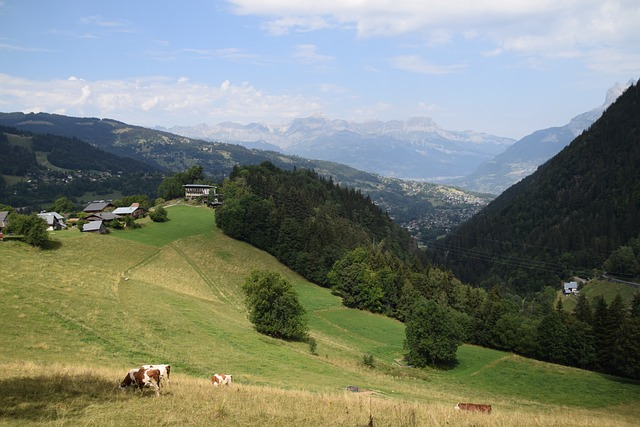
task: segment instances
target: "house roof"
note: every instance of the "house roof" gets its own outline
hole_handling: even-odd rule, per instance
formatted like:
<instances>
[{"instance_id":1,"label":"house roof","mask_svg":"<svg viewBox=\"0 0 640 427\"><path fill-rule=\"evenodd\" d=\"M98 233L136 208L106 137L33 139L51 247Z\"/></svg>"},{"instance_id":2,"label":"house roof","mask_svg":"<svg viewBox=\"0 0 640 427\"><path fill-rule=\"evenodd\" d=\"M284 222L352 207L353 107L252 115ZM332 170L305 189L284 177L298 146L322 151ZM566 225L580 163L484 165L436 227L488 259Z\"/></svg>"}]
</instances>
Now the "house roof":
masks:
<instances>
[{"instance_id":1,"label":"house roof","mask_svg":"<svg viewBox=\"0 0 640 427\"><path fill-rule=\"evenodd\" d=\"M108 221L121 218L120 215L115 214L112 212L107 212L109 211L105 212L100 212L89 215L85 218L86 220L91 221L101 220Z\"/></svg>"},{"instance_id":2,"label":"house roof","mask_svg":"<svg viewBox=\"0 0 640 427\"><path fill-rule=\"evenodd\" d=\"M577 282L573 281L571 282L565 282L564 285L564 290L577 289L578 287L578 286Z\"/></svg>"},{"instance_id":3,"label":"house roof","mask_svg":"<svg viewBox=\"0 0 640 427\"><path fill-rule=\"evenodd\" d=\"M99 231L103 226L103 222L102 220L99 220L95 221L91 221L83 225L82 230L84 232L95 231Z\"/></svg>"},{"instance_id":4,"label":"house roof","mask_svg":"<svg viewBox=\"0 0 640 427\"><path fill-rule=\"evenodd\" d=\"M131 205L133 206L125 207L121 207L114 210L113 213L117 215L122 215L133 214L136 210L141 209L139 206L137 206Z\"/></svg>"},{"instance_id":5,"label":"house roof","mask_svg":"<svg viewBox=\"0 0 640 427\"><path fill-rule=\"evenodd\" d=\"M49 226L53 226L57 220L59 223L63 223L64 219L64 217L56 212L42 212L38 214L37 213L38 217L45 219L45 220Z\"/></svg>"},{"instance_id":6,"label":"house roof","mask_svg":"<svg viewBox=\"0 0 640 427\"><path fill-rule=\"evenodd\" d=\"M101 212L94 215L104 220L109 221L109 220L118 219L120 218L120 216L112 212Z\"/></svg>"},{"instance_id":7,"label":"house roof","mask_svg":"<svg viewBox=\"0 0 640 427\"><path fill-rule=\"evenodd\" d=\"M201 184L186 184L182 186L186 188L216 188L216 186Z\"/></svg>"},{"instance_id":8,"label":"house roof","mask_svg":"<svg viewBox=\"0 0 640 427\"><path fill-rule=\"evenodd\" d=\"M9 211L0 211L0 226L4 226L6 222L7 217L9 213Z\"/></svg>"},{"instance_id":9,"label":"house roof","mask_svg":"<svg viewBox=\"0 0 640 427\"><path fill-rule=\"evenodd\" d=\"M113 206L113 204L108 201L100 200L102 201L94 201L88 204L83 210L85 212L95 212L104 210L105 208L109 206Z\"/></svg>"}]
</instances>

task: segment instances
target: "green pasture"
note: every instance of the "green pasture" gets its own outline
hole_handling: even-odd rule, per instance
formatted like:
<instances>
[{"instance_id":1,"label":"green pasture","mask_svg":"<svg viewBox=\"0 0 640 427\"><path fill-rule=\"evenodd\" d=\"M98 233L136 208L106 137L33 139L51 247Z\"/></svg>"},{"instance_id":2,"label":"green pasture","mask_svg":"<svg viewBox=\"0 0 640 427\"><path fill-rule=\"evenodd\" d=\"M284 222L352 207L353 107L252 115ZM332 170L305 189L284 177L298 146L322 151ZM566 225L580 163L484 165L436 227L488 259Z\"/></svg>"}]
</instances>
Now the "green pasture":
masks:
<instances>
[{"instance_id":1,"label":"green pasture","mask_svg":"<svg viewBox=\"0 0 640 427\"><path fill-rule=\"evenodd\" d=\"M449 370L419 369L402 366L404 327L400 322L366 312L345 308L329 290L309 283L266 253L227 237L214 224L214 211L204 207L168 206L168 223L144 221L141 229L114 231L107 235L81 233L77 230L64 230L52 233L53 245L47 250L36 249L15 241L0 242L0 364L34 363L105 367L124 373L130 367L145 363L171 363L177 374L205 380L214 372L232 372L238 384L317 393L340 393L350 384L374 391L383 398L452 406L458 401L482 400L503 408L549 413L567 406L596 411L601 417L614 410L629 418L640 415L636 405L621 405L640 401L639 384L584 371L530 360L502 352L465 345L458 350L459 365ZM265 269L283 274L295 287L306 310L311 335L317 342L316 354L311 354L308 344L276 340L256 333L248 320L242 300L241 285L253 269ZM375 367L363 366L363 355L374 355Z\"/></svg>"},{"instance_id":2,"label":"green pasture","mask_svg":"<svg viewBox=\"0 0 640 427\"><path fill-rule=\"evenodd\" d=\"M631 285L618 282L596 279L590 281L581 287L580 292L586 295L590 301L599 296L603 296L608 305L619 294L628 307L629 306L636 292L640 291L640 288ZM563 307L565 310L570 312L574 310L577 302L577 295L569 295L567 296L561 295L558 297L562 299Z\"/></svg>"},{"instance_id":3,"label":"green pasture","mask_svg":"<svg viewBox=\"0 0 640 427\"><path fill-rule=\"evenodd\" d=\"M7 136L9 144L20 146L31 150L32 148L32 138L29 136L24 136L12 134L4 134Z\"/></svg>"}]
</instances>

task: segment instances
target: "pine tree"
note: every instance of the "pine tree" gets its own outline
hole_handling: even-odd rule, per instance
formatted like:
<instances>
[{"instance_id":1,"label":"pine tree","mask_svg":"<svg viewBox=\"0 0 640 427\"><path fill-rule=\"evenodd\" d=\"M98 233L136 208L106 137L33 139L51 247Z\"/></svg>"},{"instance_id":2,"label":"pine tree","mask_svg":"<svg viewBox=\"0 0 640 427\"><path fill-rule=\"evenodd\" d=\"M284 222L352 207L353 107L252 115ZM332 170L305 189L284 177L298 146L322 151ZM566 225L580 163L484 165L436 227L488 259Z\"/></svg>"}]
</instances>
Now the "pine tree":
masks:
<instances>
[{"instance_id":1,"label":"pine tree","mask_svg":"<svg viewBox=\"0 0 640 427\"><path fill-rule=\"evenodd\" d=\"M591 325L593 314L587 297L584 293L580 293L577 299L577 303L573 313L575 318L580 321L585 322Z\"/></svg>"},{"instance_id":2,"label":"pine tree","mask_svg":"<svg viewBox=\"0 0 640 427\"><path fill-rule=\"evenodd\" d=\"M595 304L593 312L592 325L594 333L594 346L596 349L596 360L595 365L597 370L609 372L610 371L612 355L612 341L608 327L609 321L608 306L603 296L597 296L594 300L594 304Z\"/></svg>"},{"instance_id":3,"label":"pine tree","mask_svg":"<svg viewBox=\"0 0 640 427\"><path fill-rule=\"evenodd\" d=\"M537 352L540 359L556 363L567 363L567 347L568 335L567 328L564 322L562 314L556 310L544 317L541 321L538 327Z\"/></svg>"}]
</instances>

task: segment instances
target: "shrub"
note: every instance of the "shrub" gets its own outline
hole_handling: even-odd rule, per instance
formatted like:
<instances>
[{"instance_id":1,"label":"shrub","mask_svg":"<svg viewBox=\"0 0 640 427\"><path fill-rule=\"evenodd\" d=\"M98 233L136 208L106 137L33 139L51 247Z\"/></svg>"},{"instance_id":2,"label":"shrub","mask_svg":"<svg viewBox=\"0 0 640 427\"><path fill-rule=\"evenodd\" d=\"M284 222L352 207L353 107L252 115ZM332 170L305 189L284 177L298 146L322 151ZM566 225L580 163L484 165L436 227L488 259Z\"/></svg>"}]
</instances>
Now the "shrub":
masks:
<instances>
[{"instance_id":1,"label":"shrub","mask_svg":"<svg viewBox=\"0 0 640 427\"><path fill-rule=\"evenodd\" d=\"M278 273L256 270L247 278L243 287L246 305L249 311L249 318L258 332L270 336L287 340L304 341L307 337L307 326L305 316L305 310L299 302L297 294L291 284Z\"/></svg>"}]
</instances>

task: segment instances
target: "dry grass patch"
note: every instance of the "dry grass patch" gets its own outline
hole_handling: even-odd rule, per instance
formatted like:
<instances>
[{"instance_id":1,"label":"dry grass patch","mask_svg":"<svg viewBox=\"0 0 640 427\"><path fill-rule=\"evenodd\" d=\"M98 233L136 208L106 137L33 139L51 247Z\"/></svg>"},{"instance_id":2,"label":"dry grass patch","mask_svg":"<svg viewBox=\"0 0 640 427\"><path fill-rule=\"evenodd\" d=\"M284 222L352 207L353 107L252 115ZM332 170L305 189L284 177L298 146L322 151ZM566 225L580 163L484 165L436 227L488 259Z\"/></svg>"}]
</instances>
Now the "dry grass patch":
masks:
<instances>
[{"instance_id":1,"label":"dry grass patch","mask_svg":"<svg viewBox=\"0 0 640 427\"><path fill-rule=\"evenodd\" d=\"M161 396L156 398L151 391L118 390L117 384L126 373L126 366L118 369L92 366L75 367L56 365L41 365L28 362L0 365L5 375L0 381L0 423L8 425L26 424L33 425L173 425L196 426L214 425L237 426L370 426L513 426L566 426L621 427L637 425L634 421L611 414L566 408L539 408L524 411L513 406L495 406L492 414L457 412L452 405L434 402L408 402L403 400L341 390L331 393L315 393L307 391L284 390L236 383L226 387L213 387L208 378L196 378L174 373L170 385L164 387Z\"/></svg>"}]
</instances>

